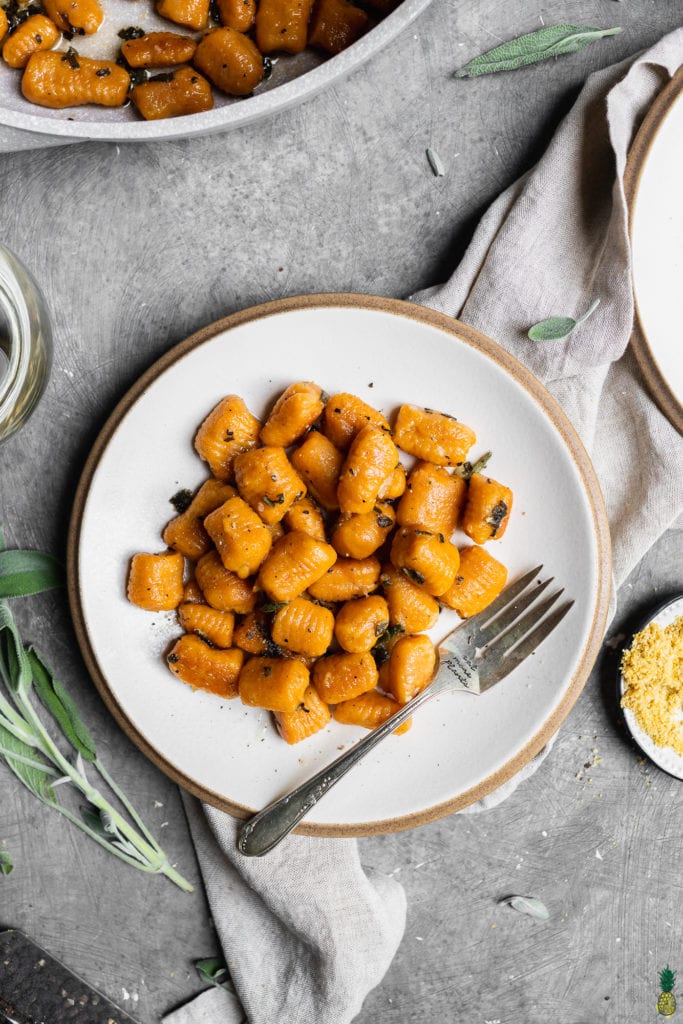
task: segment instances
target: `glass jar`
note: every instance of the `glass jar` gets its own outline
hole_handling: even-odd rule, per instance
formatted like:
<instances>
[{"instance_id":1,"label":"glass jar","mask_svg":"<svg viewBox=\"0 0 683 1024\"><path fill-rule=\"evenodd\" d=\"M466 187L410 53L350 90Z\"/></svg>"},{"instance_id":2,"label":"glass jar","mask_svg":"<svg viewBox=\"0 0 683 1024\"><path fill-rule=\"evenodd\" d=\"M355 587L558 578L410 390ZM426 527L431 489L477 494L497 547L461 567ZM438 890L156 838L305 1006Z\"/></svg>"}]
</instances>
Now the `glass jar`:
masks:
<instances>
[{"instance_id":1,"label":"glass jar","mask_svg":"<svg viewBox=\"0 0 683 1024\"><path fill-rule=\"evenodd\" d=\"M0 442L6 439L23 424L35 407L46 385L51 364L52 340L50 323L43 297L36 283L24 265L4 247L0 246Z\"/></svg>"}]
</instances>

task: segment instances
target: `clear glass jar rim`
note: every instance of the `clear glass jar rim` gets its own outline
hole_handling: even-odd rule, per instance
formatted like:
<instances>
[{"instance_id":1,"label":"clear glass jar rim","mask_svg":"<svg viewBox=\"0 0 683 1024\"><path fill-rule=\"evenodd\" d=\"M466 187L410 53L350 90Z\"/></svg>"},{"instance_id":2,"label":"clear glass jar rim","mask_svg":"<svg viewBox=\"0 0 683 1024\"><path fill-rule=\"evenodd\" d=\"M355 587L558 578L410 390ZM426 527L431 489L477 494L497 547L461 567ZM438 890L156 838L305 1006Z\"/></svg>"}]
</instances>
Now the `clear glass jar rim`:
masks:
<instances>
[{"instance_id":1,"label":"clear glass jar rim","mask_svg":"<svg viewBox=\"0 0 683 1024\"><path fill-rule=\"evenodd\" d=\"M6 411L14 406L22 390L30 365L31 331L29 311L23 294L4 252L0 249L0 307L9 331L9 364L6 372L0 380L0 421Z\"/></svg>"}]
</instances>

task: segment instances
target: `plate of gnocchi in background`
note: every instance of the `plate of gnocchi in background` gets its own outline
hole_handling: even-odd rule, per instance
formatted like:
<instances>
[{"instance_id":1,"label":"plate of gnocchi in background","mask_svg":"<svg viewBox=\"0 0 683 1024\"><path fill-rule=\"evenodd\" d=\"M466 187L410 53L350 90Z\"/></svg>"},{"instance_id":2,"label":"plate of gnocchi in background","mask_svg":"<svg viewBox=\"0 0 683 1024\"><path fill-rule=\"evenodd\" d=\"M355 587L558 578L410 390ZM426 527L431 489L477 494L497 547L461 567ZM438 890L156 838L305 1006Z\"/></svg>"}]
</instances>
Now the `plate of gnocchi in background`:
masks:
<instances>
[{"instance_id":1,"label":"plate of gnocchi in background","mask_svg":"<svg viewBox=\"0 0 683 1024\"><path fill-rule=\"evenodd\" d=\"M533 376L491 340L448 317L407 303L363 296L332 295L287 299L233 315L180 343L149 369L113 411L88 459L76 497L69 538L69 593L79 642L97 688L123 729L158 766L188 790L239 817L247 816L299 784L430 683L441 638L492 602L508 582L538 564L562 583L575 604L561 628L501 686L476 699L464 693L441 696L337 785L299 830L320 835L357 835L406 828L460 809L494 791L541 749L563 721L589 675L605 627L610 581L609 534L600 492L588 457L559 407Z\"/></svg>"},{"instance_id":2,"label":"plate of gnocchi in background","mask_svg":"<svg viewBox=\"0 0 683 1024\"><path fill-rule=\"evenodd\" d=\"M300 102L362 64L403 29L427 6L427 0L220 0L8 0L0 8L0 124L58 137L127 140L188 137L243 125Z\"/></svg>"}]
</instances>

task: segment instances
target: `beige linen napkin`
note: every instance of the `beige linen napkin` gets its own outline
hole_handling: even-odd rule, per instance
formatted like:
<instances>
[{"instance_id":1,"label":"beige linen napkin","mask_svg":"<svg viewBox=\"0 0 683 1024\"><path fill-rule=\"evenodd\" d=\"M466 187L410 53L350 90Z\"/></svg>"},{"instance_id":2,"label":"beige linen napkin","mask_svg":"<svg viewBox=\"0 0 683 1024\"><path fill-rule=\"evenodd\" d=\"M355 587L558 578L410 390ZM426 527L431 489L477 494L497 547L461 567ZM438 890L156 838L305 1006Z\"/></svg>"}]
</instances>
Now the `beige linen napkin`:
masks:
<instances>
[{"instance_id":1,"label":"beige linen napkin","mask_svg":"<svg viewBox=\"0 0 683 1024\"><path fill-rule=\"evenodd\" d=\"M495 202L481 222L462 264L446 284L412 298L465 321L496 340L532 369L561 403L592 456L606 499L613 541L615 588L683 509L683 440L653 404L627 349L633 314L626 206L622 183L627 151L638 125L659 90L683 61L683 30L678 30L640 57L592 76L538 165ZM293 836L261 861L244 859L235 849L236 823L225 815L187 798L188 813L215 923L239 999L215 988L165 1019L170 1024L338 1024L346 1024L357 1014L366 995L381 979L401 940L405 910L403 892L393 880L362 870L356 841L313 839ZM563 342L534 343L525 338L529 326L551 315L581 315L597 297L601 304L592 317ZM543 760L543 753L519 775L471 810L482 810L503 800Z\"/></svg>"}]
</instances>

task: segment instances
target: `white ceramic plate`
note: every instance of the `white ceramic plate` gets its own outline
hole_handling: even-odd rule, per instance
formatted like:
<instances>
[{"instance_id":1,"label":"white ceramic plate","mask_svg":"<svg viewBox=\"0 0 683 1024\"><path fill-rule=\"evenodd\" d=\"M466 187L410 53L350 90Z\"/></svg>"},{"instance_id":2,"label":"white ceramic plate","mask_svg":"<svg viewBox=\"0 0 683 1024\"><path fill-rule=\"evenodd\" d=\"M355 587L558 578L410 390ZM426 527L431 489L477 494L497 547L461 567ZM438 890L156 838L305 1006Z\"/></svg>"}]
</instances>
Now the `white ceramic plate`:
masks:
<instances>
[{"instance_id":1,"label":"white ceramic plate","mask_svg":"<svg viewBox=\"0 0 683 1024\"><path fill-rule=\"evenodd\" d=\"M651 761L667 773L679 779L683 779L683 755L678 754L672 747L663 747L656 745L648 734L640 727L634 714L629 708L622 708L623 713L626 724L635 742ZM653 622L663 627L667 627L683 614L683 595L668 603L643 623L636 632L640 632ZM620 696L623 696L626 687L623 677L620 673Z\"/></svg>"},{"instance_id":2,"label":"white ceramic plate","mask_svg":"<svg viewBox=\"0 0 683 1024\"><path fill-rule=\"evenodd\" d=\"M315 808L304 828L319 834L360 834L408 827L458 809L497 787L532 757L555 731L580 692L599 649L606 616L610 577L608 528L599 490L586 454L558 406L531 375L490 340L445 316L402 302L358 296L315 296L269 304L231 317L183 342L149 370L111 415L87 463L76 500L69 543L70 596L81 645L94 678L113 713L142 749L186 788L240 816L262 807L306 778L364 732L335 723L297 746L289 747L278 737L267 713L190 689L170 675L162 655L179 631L173 614L147 614L125 600L127 564L135 551L163 549L159 531L174 512L168 500L180 487L195 488L207 475L191 444L197 426L224 393L240 393L256 415L263 417L274 397L293 381L312 378L330 393L351 390L390 415L405 400L454 414L478 432L474 455L493 449L489 473L513 487L515 503L509 528L492 552L509 567L511 579L541 562L577 603L561 625L526 664L481 698L458 693L438 699L419 713L409 734L386 741ZM445 612L432 635L436 641L458 622L454 613Z\"/></svg>"},{"instance_id":3,"label":"white ceramic plate","mask_svg":"<svg viewBox=\"0 0 683 1024\"><path fill-rule=\"evenodd\" d=\"M634 349L654 396L677 428L683 433L683 347L680 343L680 329L683 322L683 197L681 190L681 174L683 170L683 72L679 72L649 112L634 145L626 175L626 185L630 200L634 290L637 310L637 319Z\"/></svg>"},{"instance_id":4,"label":"white ceramic plate","mask_svg":"<svg viewBox=\"0 0 683 1024\"><path fill-rule=\"evenodd\" d=\"M296 56L279 55L270 79L259 86L253 96L242 99L231 98L214 89L214 109L199 114L156 121L143 121L129 105L122 108L87 106L61 110L41 108L25 100L20 91L20 73L0 61L0 124L63 139L94 139L124 141L181 138L212 133L243 126L291 107L341 79L364 63L393 39L427 7L431 0L403 0L400 6L357 42L338 55L327 59L310 49ZM174 25L156 14L152 0L107 0L106 20L96 34L90 37L77 37L72 43L83 57L110 59L118 52L121 41L117 36L118 29L129 26L139 26L148 31L172 30Z\"/></svg>"}]
</instances>

